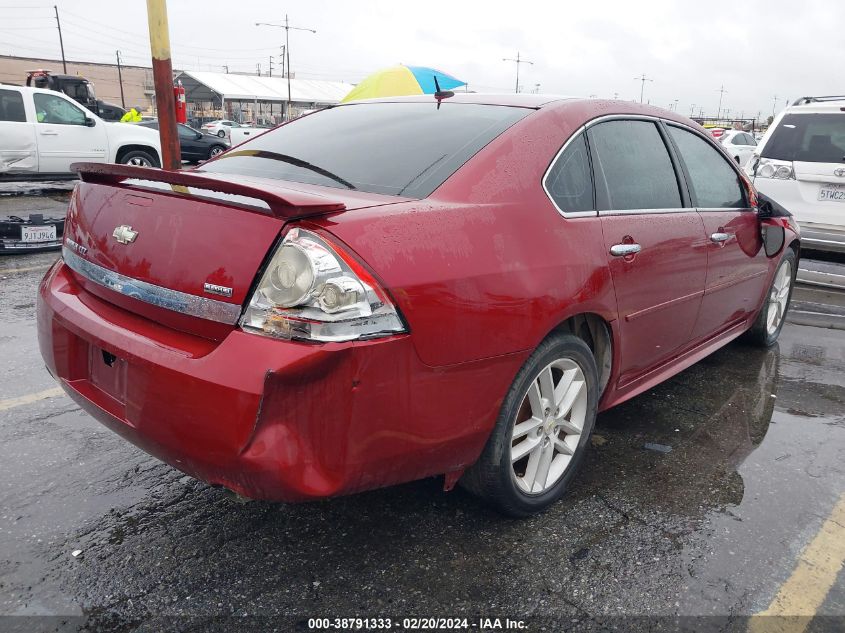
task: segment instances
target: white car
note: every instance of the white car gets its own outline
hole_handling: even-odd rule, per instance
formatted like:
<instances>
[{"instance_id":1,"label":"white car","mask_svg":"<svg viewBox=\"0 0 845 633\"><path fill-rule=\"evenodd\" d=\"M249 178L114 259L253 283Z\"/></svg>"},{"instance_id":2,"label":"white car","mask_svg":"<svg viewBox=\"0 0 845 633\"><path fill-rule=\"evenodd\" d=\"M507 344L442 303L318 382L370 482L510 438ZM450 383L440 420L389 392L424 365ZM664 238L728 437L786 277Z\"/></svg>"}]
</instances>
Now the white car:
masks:
<instances>
[{"instance_id":1,"label":"white car","mask_svg":"<svg viewBox=\"0 0 845 633\"><path fill-rule=\"evenodd\" d=\"M744 166L752 156L757 146L757 142L752 134L739 130L726 130L717 139L740 166Z\"/></svg>"},{"instance_id":2,"label":"white car","mask_svg":"<svg viewBox=\"0 0 845 633\"><path fill-rule=\"evenodd\" d=\"M143 166L160 166L161 149L158 132L139 126L104 121L62 93L49 90L0 84L0 179L25 179L29 177L63 177L71 174L70 164L77 162L119 163Z\"/></svg>"},{"instance_id":3,"label":"white car","mask_svg":"<svg viewBox=\"0 0 845 633\"><path fill-rule=\"evenodd\" d=\"M243 142L249 138L263 132L264 130L229 120L215 120L202 125L201 130L207 133L215 135L221 138L227 138L233 146Z\"/></svg>"},{"instance_id":4,"label":"white car","mask_svg":"<svg viewBox=\"0 0 845 633\"><path fill-rule=\"evenodd\" d=\"M745 168L758 190L776 201L792 213L801 227L802 247L833 252L845 252L845 96L832 97L807 97L800 99L777 115Z\"/></svg>"}]
</instances>

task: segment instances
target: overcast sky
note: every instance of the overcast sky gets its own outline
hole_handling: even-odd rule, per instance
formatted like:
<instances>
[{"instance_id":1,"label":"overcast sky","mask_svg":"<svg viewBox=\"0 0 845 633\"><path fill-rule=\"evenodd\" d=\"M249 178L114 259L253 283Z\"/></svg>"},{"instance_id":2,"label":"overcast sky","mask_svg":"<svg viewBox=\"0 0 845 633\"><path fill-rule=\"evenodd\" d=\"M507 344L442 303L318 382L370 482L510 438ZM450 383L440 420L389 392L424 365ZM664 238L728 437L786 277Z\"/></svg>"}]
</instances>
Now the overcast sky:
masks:
<instances>
[{"instance_id":1,"label":"overcast sky","mask_svg":"<svg viewBox=\"0 0 845 633\"><path fill-rule=\"evenodd\" d=\"M520 55L534 64L520 67L522 90L559 94L639 99L641 84L633 78L643 73L654 81L645 83L645 100L665 108L677 98L679 112L689 115L692 107L714 115L719 102L719 87L725 86L722 108L747 116L772 114L774 95L779 109L786 99L809 95L845 93L845 36L845 3L840 0L711 0L704 2L662 0L573 2L401 0L311 0L290 3L253 0L168 0L170 30L175 68L221 71L226 63L231 71L255 71L257 62L266 74L270 57L284 40L284 30L254 26L255 21L280 22L288 11L292 25L315 29L317 33L291 32L291 67L298 77L356 82L374 70L397 63L432 66L469 82L470 89L487 92L514 91L516 64L502 60ZM150 65L145 1L58 0L67 59L113 62L115 49L121 49L126 63ZM22 0L0 0L0 54L60 56L52 5Z\"/></svg>"}]
</instances>

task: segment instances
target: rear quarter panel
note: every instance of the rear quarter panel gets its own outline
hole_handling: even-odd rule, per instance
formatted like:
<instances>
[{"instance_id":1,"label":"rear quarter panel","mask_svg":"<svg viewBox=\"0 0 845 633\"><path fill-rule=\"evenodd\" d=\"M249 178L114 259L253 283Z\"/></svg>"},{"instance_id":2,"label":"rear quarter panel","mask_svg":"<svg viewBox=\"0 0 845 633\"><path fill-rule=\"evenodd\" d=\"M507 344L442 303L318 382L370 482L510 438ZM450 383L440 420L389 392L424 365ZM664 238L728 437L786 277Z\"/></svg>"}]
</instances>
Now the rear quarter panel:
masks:
<instances>
[{"instance_id":1,"label":"rear quarter panel","mask_svg":"<svg viewBox=\"0 0 845 633\"><path fill-rule=\"evenodd\" d=\"M566 139L582 125L587 111L578 107L541 110L529 115L483 149L452 176L430 198L383 209L363 210L320 220L321 226L339 237L373 268L392 294L409 325L416 350L424 364L443 366L533 349L555 327L574 313L594 312L611 321L615 315L615 298L605 258L599 218L564 219L553 206L540 185L546 169Z\"/></svg>"}]
</instances>

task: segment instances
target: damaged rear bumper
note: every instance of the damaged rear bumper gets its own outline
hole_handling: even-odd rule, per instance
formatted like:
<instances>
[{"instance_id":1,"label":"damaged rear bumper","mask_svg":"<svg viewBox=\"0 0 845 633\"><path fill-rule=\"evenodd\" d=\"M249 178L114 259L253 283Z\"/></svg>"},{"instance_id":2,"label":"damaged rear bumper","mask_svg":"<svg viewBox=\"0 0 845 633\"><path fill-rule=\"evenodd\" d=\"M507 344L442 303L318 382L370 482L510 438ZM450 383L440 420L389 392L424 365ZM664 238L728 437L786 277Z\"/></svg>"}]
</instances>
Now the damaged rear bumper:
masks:
<instances>
[{"instance_id":1,"label":"damaged rear bumper","mask_svg":"<svg viewBox=\"0 0 845 633\"><path fill-rule=\"evenodd\" d=\"M233 329L221 342L213 342L167 328L107 303L82 290L61 260L48 272L39 289L38 322L41 353L54 376L71 397L100 422L149 453L187 473L212 484L221 484L247 497L284 501L298 501L351 493L457 470L475 462L495 421L505 391L524 358L518 354L444 368L430 368L419 361L408 334L374 341L316 345L271 339Z\"/></svg>"}]
</instances>

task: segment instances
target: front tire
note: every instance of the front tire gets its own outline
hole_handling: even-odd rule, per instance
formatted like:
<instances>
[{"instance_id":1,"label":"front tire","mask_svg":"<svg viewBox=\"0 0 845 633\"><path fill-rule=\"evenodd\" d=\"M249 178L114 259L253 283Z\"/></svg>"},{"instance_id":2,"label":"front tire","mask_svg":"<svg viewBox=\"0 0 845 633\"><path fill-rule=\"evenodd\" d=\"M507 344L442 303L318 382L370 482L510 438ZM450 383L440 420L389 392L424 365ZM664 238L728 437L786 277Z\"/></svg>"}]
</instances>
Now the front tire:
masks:
<instances>
[{"instance_id":1,"label":"front tire","mask_svg":"<svg viewBox=\"0 0 845 633\"><path fill-rule=\"evenodd\" d=\"M779 264L763 305L754 323L746 335L746 339L749 343L761 347L771 347L777 340L785 322L797 271L797 259L795 253L791 248L787 248Z\"/></svg>"},{"instance_id":2,"label":"front tire","mask_svg":"<svg viewBox=\"0 0 845 633\"><path fill-rule=\"evenodd\" d=\"M209 160L214 158L219 155L225 151L225 147L221 145L215 145L210 148L208 156Z\"/></svg>"},{"instance_id":3,"label":"front tire","mask_svg":"<svg viewBox=\"0 0 845 633\"><path fill-rule=\"evenodd\" d=\"M220 138L224 138L225 136L225 131L221 129L217 132L217 136Z\"/></svg>"},{"instance_id":4,"label":"front tire","mask_svg":"<svg viewBox=\"0 0 845 633\"><path fill-rule=\"evenodd\" d=\"M584 341L570 334L556 334L546 339L529 358L520 370L505 397L495 426L479 459L460 480L462 486L484 499L506 515L525 517L544 510L561 497L576 474L586 452L595 422L598 397L598 373L593 355Z\"/></svg>"}]
</instances>

